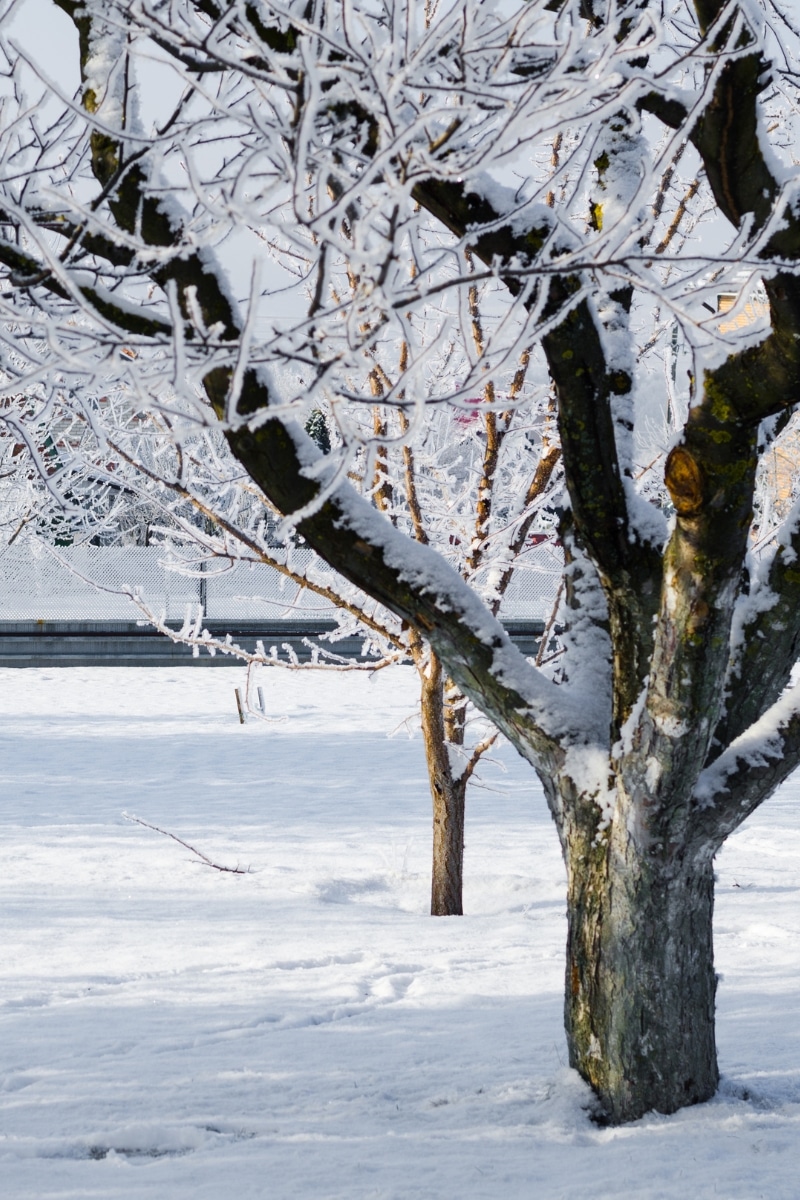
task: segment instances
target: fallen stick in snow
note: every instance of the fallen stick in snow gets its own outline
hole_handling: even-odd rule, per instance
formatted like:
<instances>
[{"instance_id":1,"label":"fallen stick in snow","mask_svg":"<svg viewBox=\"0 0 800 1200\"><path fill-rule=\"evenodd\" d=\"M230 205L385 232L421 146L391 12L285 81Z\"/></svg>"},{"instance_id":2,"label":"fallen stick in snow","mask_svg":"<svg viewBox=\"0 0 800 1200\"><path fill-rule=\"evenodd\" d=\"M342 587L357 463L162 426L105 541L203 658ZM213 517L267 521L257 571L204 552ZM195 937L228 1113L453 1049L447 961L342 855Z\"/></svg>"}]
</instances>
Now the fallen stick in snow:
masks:
<instances>
[{"instance_id":1,"label":"fallen stick in snow","mask_svg":"<svg viewBox=\"0 0 800 1200\"><path fill-rule=\"evenodd\" d=\"M251 873L249 867L245 869L238 866L234 868L218 864L193 846L172 833L145 821L132 814L123 812L122 817L127 820L159 833L175 841L187 849L205 864L214 869L222 872L238 874L244 874Z\"/></svg>"},{"instance_id":2,"label":"fallen stick in snow","mask_svg":"<svg viewBox=\"0 0 800 1200\"><path fill-rule=\"evenodd\" d=\"M235 689L235 694L240 723L244 725L246 721L244 707L240 690L237 686Z\"/></svg>"}]
</instances>

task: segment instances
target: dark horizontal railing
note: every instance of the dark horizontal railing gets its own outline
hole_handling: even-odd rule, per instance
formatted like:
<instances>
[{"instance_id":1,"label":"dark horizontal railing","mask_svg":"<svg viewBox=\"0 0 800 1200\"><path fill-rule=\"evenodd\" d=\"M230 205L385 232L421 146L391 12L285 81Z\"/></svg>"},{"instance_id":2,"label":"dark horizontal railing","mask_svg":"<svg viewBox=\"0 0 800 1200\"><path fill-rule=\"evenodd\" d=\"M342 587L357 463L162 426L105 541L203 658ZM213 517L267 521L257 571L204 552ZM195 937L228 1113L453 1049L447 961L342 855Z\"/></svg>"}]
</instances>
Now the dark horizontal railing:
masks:
<instances>
[{"instance_id":1,"label":"dark horizontal railing","mask_svg":"<svg viewBox=\"0 0 800 1200\"><path fill-rule=\"evenodd\" d=\"M115 621L0 621L0 667L126 666L237 666L242 661L232 655L218 653L213 657L204 650L195 658L191 647L177 643L150 627L133 622ZM310 661L312 652L307 640L336 628L334 622L318 620L276 621L210 621L204 625L212 635L222 638L229 634L234 642L248 650L255 650L257 642L262 642L268 652L271 646L289 645L301 661ZM524 654L536 654L544 627L543 620L505 622L508 632ZM321 644L338 655L354 659L362 656L363 636L350 636L331 643L326 641Z\"/></svg>"}]
</instances>

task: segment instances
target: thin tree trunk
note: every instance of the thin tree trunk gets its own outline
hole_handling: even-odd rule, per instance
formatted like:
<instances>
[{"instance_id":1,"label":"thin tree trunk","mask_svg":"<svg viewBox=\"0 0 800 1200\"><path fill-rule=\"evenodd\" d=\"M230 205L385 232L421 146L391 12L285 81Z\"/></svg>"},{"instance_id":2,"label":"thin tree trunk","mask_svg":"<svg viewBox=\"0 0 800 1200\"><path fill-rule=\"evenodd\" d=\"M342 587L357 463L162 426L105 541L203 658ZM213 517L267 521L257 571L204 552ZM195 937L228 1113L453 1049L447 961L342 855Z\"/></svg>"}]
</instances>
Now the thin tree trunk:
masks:
<instances>
[{"instance_id":1,"label":"thin tree trunk","mask_svg":"<svg viewBox=\"0 0 800 1200\"><path fill-rule=\"evenodd\" d=\"M711 1098L719 1084L713 1024L716 984L712 941L713 875L711 853L679 859L637 852L626 832L622 837L584 839L568 857L568 943L565 1018L571 1063L597 1092L608 1120L614 1124L632 1120L653 1109L666 1113Z\"/></svg>"},{"instance_id":2,"label":"thin tree trunk","mask_svg":"<svg viewBox=\"0 0 800 1200\"><path fill-rule=\"evenodd\" d=\"M425 664L419 664L421 683L421 719L433 806L433 836L431 916L463 915L462 894L466 776L454 777L450 759L445 723L445 701L443 671L438 658L431 652Z\"/></svg>"}]
</instances>

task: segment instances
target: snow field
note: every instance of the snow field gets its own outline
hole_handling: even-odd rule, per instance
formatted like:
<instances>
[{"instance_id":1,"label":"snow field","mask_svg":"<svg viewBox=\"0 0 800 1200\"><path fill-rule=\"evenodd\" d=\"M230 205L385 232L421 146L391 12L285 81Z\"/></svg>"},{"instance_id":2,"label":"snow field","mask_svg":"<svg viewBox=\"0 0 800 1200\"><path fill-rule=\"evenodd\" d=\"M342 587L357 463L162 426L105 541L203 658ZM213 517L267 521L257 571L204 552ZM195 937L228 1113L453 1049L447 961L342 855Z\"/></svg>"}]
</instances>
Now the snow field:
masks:
<instances>
[{"instance_id":1,"label":"snow field","mask_svg":"<svg viewBox=\"0 0 800 1200\"><path fill-rule=\"evenodd\" d=\"M717 961L721 975L718 1033L723 1085L714 1102L667 1118L655 1115L620 1130L598 1129L588 1117L589 1091L566 1066L561 1011L565 927L563 870L554 831L531 770L506 748L468 796L465 918L429 918L429 804L421 741L413 733L417 677L404 667L369 675L265 672L260 679L275 723L238 724L233 691L244 675L237 670L95 669L0 671L0 898L3 916L0 967L0 1195L6 1200L218 1200L226 1195L281 1200L417 1200L449 1195L478 1200L724 1197L728 1200L796 1200L800 1123L799 786L790 784L732 839L718 862ZM252 868L242 876L211 871L173 841L123 819L125 811L170 830L222 864Z\"/></svg>"}]
</instances>

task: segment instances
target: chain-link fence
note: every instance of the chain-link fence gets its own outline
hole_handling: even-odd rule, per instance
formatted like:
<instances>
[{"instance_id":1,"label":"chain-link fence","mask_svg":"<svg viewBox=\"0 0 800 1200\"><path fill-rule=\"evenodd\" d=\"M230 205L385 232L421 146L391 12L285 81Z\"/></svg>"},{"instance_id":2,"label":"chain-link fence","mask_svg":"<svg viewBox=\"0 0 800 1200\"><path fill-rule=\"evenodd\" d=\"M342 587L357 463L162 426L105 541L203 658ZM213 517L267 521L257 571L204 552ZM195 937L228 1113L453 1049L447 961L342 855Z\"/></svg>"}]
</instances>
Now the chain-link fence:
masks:
<instances>
[{"instance_id":1,"label":"chain-link fence","mask_svg":"<svg viewBox=\"0 0 800 1200\"><path fill-rule=\"evenodd\" d=\"M67 546L48 550L40 545L14 544L0 552L0 621L135 621L142 614L127 594L134 588L151 610L171 622L183 620L188 610L201 605L208 621L251 621L331 620L333 605L264 564L206 564L204 571L186 575L170 565L162 547ZM500 612L501 620L540 621L549 618L557 593L562 567L561 549L548 541L531 548L522 558L504 598ZM311 562L312 551L294 548L291 552L291 567L300 574ZM335 587L336 574L318 562L326 572Z\"/></svg>"}]
</instances>

